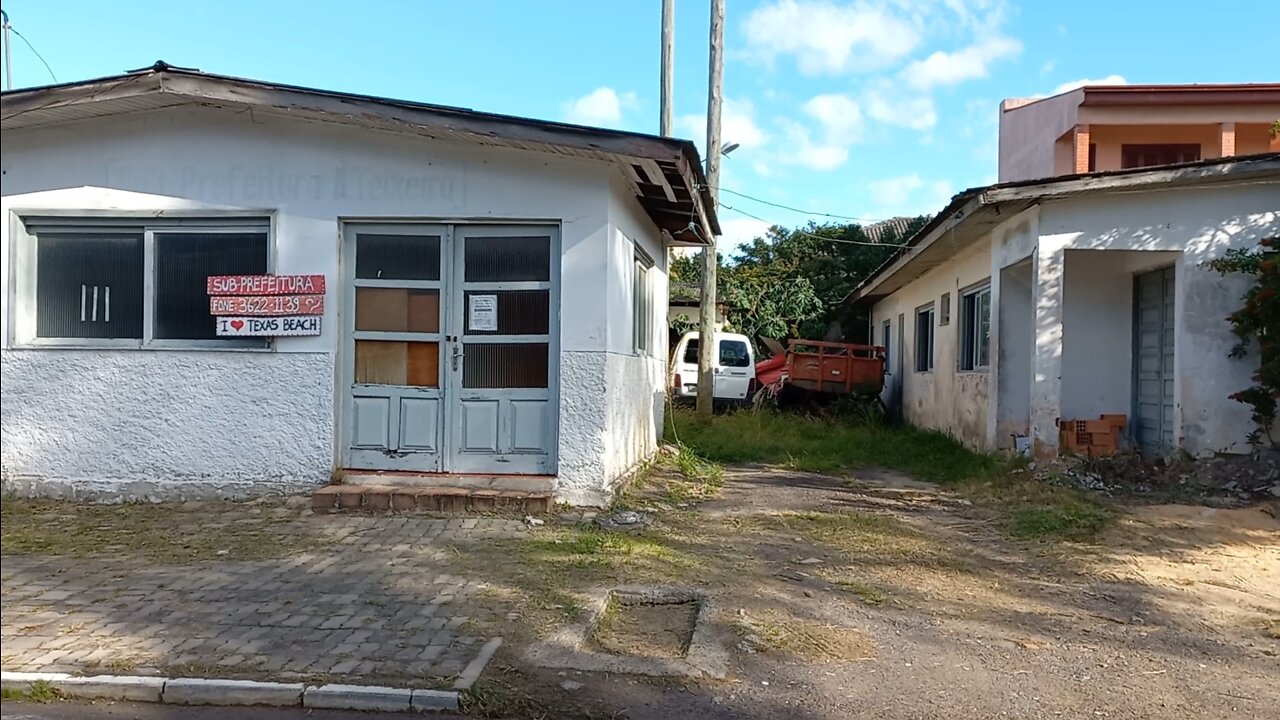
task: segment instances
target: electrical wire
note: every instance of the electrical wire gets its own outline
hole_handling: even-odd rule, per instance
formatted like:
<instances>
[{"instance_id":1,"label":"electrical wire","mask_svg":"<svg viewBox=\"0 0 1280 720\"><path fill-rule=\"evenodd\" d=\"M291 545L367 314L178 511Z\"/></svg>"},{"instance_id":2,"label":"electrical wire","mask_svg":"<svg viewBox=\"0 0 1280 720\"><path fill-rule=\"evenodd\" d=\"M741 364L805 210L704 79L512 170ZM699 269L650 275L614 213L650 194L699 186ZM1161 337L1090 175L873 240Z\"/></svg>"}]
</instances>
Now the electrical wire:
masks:
<instances>
[{"instance_id":1,"label":"electrical wire","mask_svg":"<svg viewBox=\"0 0 1280 720\"><path fill-rule=\"evenodd\" d=\"M805 210L748 195L744 193L723 187L713 189L766 205L806 215L864 222L879 222L894 218L878 218L850 216L833 213Z\"/></svg>"},{"instance_id":2,"label":"electrical wire","mask_svg":"<svg viewBox=\"0 0 1280 720\"><path fill-rule=\"evenodd\" d=\"M790 231L797 234L814 239L823 241L871 247L904 248L910 246L906 242L901 244L851 240L840 238L831 238L818 235L801 230L797 229ZM724 209L733 211L745 216L759 221L768 223L773 226L780 224L755 215L735 207L723 203L719 206Z\"/></svg>"},{"instance_id":3,"label":"electrical wire","mask_svg":"<svg viewBox=\"0 0 1280 720\"><path fill-rule=\"evenodd\" d=\"M52 78L55 84L58 82L57 77L43 57L26 37L10 24L9 30L19 37L28 47L42 63Z\"/></svg>"}]
</instances>

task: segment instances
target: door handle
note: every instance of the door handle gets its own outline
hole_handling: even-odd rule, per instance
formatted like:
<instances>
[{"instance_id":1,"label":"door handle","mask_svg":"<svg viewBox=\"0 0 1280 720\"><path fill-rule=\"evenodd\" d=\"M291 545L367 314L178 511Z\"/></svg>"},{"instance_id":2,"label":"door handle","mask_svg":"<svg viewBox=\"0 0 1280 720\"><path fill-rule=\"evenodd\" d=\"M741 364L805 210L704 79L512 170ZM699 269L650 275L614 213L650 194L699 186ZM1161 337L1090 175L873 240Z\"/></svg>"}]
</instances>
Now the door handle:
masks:
<instances>
[{"instance_id":1,"label":"door handle","mask_svg":"<svg viewBox=\"0 0 1280 720\"><path fill-rule=\"evenodd\" d=\"M451 357L452 363L452 369L456 372L459 368L459 362L463 355L461 343L455 342L452 347L452 353Z\"/></svg>"}]
</instances>

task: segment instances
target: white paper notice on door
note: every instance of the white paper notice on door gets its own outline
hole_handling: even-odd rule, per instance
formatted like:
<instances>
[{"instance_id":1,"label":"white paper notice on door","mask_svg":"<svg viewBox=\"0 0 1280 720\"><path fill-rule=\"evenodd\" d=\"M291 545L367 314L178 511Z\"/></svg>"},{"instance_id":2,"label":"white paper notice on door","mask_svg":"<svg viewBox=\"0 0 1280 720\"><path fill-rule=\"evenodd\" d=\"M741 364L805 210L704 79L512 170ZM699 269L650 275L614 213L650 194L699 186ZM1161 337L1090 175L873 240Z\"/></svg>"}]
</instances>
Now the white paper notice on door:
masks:
<instances>
[{"instance_id":1,"label":"white paper notice on door","mask_svg":"<svg viewBox=\"0 0 1280 720\"><path fill-rule=\"evenodd\" d=\"M485 295L470 295L468 299L469 303L469 312L468 325L470 331L494 331L498 330L497 317L497 296L492 294Z\"/></svg>"}]
</instances>

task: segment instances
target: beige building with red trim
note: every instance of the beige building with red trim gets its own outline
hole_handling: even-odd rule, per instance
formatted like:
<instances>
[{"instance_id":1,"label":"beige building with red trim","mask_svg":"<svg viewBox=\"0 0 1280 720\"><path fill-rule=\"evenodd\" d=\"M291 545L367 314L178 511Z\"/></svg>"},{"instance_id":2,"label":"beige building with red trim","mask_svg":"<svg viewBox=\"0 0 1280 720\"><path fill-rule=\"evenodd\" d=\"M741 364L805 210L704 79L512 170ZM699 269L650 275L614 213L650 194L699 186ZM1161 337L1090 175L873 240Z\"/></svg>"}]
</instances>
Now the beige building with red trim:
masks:
<instances>
[{"instance_id":1,"label":"beige building with red trim","mask_svg":"<svg viewBox=\"0 0 1280 720\"><path fill-rule=\"evenodd\" d=\"M1280 151L1280 136L1272 133L1273 123L1280 119L1280 83L1212 84L1084 86L1048 98L1011 98L1001 104L999 138L999 182L1009 182L1076 174L1191 162L1225 157Z\"/></svg>"}]
</instances>

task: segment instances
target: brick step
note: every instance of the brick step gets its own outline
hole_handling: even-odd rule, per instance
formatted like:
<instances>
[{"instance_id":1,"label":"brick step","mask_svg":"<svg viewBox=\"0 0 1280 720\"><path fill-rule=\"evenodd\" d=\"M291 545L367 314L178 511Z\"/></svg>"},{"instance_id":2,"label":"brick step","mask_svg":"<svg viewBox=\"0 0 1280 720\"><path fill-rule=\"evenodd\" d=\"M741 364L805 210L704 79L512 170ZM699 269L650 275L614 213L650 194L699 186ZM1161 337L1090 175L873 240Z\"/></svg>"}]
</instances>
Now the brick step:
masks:
<instances>
[{"instance_id":1,"label":"brick step","mask_svg":"<svg viewBox=\"0 0 1280 720\"><path fill-rule=\"evenodd\" d=\"M552 493L434 486L389 486L332 484L318 489L312 494L312 511L318 514L345 512L390 513L434 512L456 514L500 511L527 514L546 514L552 511L554 504Z\"/></svg>"}]
</instances>

